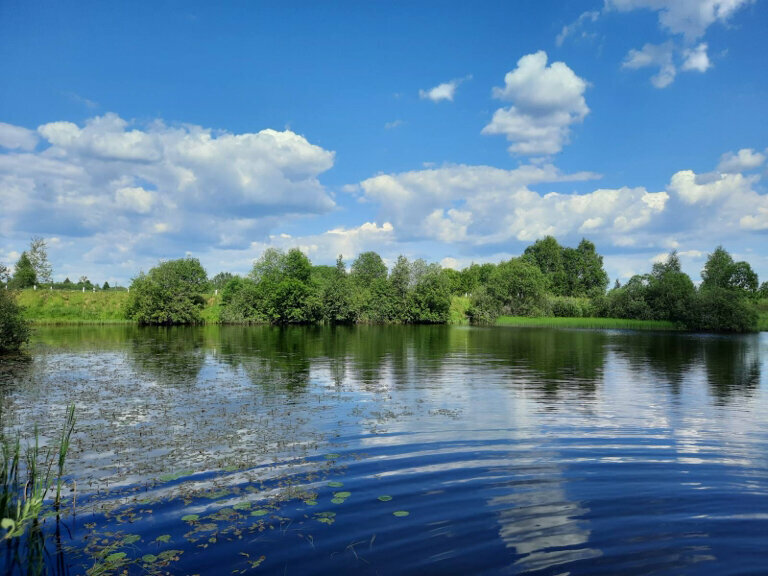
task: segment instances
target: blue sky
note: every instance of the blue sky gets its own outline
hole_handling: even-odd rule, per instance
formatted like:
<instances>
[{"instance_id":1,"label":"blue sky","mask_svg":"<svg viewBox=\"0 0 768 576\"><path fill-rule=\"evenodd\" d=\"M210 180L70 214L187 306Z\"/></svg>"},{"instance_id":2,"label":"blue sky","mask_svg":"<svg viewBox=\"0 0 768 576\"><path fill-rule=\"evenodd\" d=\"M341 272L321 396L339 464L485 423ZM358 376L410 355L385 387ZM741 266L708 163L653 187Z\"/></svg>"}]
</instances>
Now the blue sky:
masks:
<instances>
[{"instance_id":1,"label":"blue sky","mask_svg":"<svg viewBox=\"0 0 768 576\"><path fill-rule=\"evenodd\" d=\"M303 248L315 263L332 263L340 252L349 261L362 250L376 250L390 262L400 253L461 268L473 261L497 261L517 255L535 239L550 233L569 246L586 237L595 242L612 280L648 271L653 261L675 248L695 282L707 255L720 243L768 280L768 197L766 193L768 9L764 0L634 0L478 2L226 2L22 2L2 0L0 12L0 263L13 264L33 235L46 237L55 278L87 276L97 282L123 283L163 259L195 255L209 271L246 272L267 246Z\"/></svg>"}]
</instances>

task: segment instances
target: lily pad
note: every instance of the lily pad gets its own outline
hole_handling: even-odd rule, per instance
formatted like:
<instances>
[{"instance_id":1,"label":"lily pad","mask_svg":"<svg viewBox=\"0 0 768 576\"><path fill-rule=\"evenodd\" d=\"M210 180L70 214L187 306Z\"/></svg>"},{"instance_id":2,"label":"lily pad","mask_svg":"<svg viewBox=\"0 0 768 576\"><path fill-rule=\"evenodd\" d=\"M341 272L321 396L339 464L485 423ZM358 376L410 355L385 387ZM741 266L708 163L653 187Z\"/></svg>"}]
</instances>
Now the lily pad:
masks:
<instances>
[{"instance_id":1,"label":"lily pad","mask_svg":"<svg viewBox=\"0 0 768 576\"><path fill-rule=\"evenodd\" d=\"M307 505L312 506L318 505L317 504L319 503L315 500L307 500L303 502Z\"/></svg>"},{"instance_id":2,"label":"lily pad","mask_svg":"<svg viewBox=\"0 0 768 576\"><path fill-rule=\"evenodd\" d=\"M124 552L116 552L109 555L105 558L105 562L109 563L113 563L118 562L126 558L126 553Z\"/></svg>"},{"instance_id":3,"label":"lily pad","mask_svg":"<svg viewBox=\"0 0 768 576\"><path fill-rule=\"evenodd\" d=\"M147 554L143 556L142 557L142 562L146 563L147 564L151 564L157 561L158 557L152 554Z\"/></svg>"},{"instance_id":4,"label":"lily pad","mask_svg":"<svg viewBox=\"0 0 768 576\"><path fill-rule=\"evenodd\" d=\"M392 496L388 495L380 495L378 498L378 500L383 502L387 502L392 500Z\"/></svg>"},{"instance_id":5,"label":"lily pad","mask_svg":"<svg viewBox=\"0 0 768 576\"><path fill-rule=\"evenodd\" d=\"M126 535L123 539L123 545L129 545L139 541L141 538L139 535L135 534L128 534L130 535Z\"/></svg>"},{"instance_id":6,"label":"lily pad","mask_svg":"<svg viewBox=\"0 0 768 576\"><path fill-rule=\"evenodd\" d=\"M257 509L251 512L251 516L264 516L268 514L269 514L269 510L265 509L261 508L263 509Z\"/></svg>"},{"instance_id":7,"label":"lily pad","mask_svg":"<svg viewBox=\"0 0 768 576\"><path fill-rule=\"evenodd\" d=\"M243 501L236 503L233 507L233 509L238 510L249 510L251 507L251 502L247 501Z\"/></svg>"},{"instance_id":8,"label":"lily pad","mask_svg":"<svg viewBox=\"0 0 768 576\"><path fill-rule=\"evenodd\" d=\"M401 510L393 512L393 515L397 517L405 517L409 515L410 514L408 511Z\"/></svg>"},{"instance_id":9,"label":"lily pad","mask_svg":"<svg viewBox=\"0 0 768 576\"><path fill-rule=\"evenodd\" d=\"M195 522L199 520L199 515L195 514L189 514L182 517L181 520L187 522Z\"/></svg>"},{"instance_id":10,"label":"lily pad","mask_svg":"<svg viewBox=\"0 0 768 576\"><path fill-rule=\"evenodd\" d=\"M347 491L341 491L339 492L335 492L333 497L345 499L352 495L351 494L351 493Z\"/></svg>"},{"instance_id":11,"label":"lily pad","mask_svg":"<svg viewBox=\"0 0 768 576\"><path fill-rule=\"evenodd\" d=\"M342 487L344 483L336 481L331 481L333 482L328 482L327 486L335 488L336 487Z\"/></svg>"},{"instance_id":12,"label":"lily pad","mask_svg":"<svg viewBox=\"0 0 768 576\"><path fill-rule=\"evenodd\" d=\"M337 459L341 456L337 453L329 453L325 455L325 458L330 460L333 459Z\"/></svg>"},{"instance_id":13,"label":"lily pad","mask_svg":"<svg viewBox=\"0 0 768 576\"><path fill-rule=\"evenodd\" d=\"M165 534L158 536L156 539L157 542L167 543L171 540L171 535L169 534Z\"/></svg>"},{"instance_id":14,"label":"lily pad","mask_svg":"<svg viewBox=\"0 0 768 576\"><path fill-rule=\"evenodd\" d=\"M330 501L334 504L343 504L345 501L345 499L343 498L334 498Z\"/></svg>"}]
</instances>

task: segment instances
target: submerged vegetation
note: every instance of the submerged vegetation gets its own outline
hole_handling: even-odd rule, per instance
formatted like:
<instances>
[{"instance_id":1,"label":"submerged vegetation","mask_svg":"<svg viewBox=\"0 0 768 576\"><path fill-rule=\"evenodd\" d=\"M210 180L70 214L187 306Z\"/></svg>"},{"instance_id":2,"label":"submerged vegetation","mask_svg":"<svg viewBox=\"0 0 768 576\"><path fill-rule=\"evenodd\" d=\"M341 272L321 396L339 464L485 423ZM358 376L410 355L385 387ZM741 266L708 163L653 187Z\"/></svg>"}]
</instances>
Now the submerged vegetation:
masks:
<instances>
[{"instance_id":1,"label":"submerged vegetation","mask_svg":"<svg viewBox=\"0 0 768 576\"><path fill-rule=\"evenodd\" d=\"M55 284L44 290L23 290L18 299L28 320L51 323L108 322L130 321L145 325L198 324L204 323L289 325L325 323L336 324L494 324L499 317L609 319L658 322L657 327L716 332L745 332L768 329L768 283L758 284L758 277L747 262L737 262L720 246L709 256L698 288L682 268L675 251L665 261L655 263L649 273L635 276L607 291L609 280L594 244L584 238L576 248L562 246L551 235L528 246L520 257L498 263L473 264L459 271L400 256L390 269L377 252L360 253L349 268L340 255L335 266L314 265L298 248L285 252L272 248L266 250L245 277L222 271L209 279L198 259L190 258L167 261L136 277L129 290L66 290ZM578 325L598 326L595 320L584 320Z\"/></svg>"}]
</instances>

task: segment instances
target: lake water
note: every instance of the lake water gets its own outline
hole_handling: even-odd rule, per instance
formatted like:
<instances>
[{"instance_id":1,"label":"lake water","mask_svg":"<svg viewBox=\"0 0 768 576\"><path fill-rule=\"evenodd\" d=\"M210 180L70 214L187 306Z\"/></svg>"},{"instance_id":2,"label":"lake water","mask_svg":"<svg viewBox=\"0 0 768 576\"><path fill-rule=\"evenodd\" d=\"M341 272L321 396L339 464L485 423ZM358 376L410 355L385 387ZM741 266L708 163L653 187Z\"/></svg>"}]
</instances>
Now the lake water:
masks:
<instances>
[{"instance_id":1,"label":"lake water","mask_svg":"<svg viewBox=\"0 0 768 576\"><path fill-rule=\"evenodd\" d=\"M59 521L49 516L43 526L44 539L23 539L12 547L0 543L0 574L25 573L37 561L51 574L234 574L768 574L768 333L735 337L611 331L450 327L385 327L321 328L219 327L159 329L118 327L37 328L28 362L0 358L0 401L3 430L29 435L35 423L44 442L52 443L63 425L67 403L75 403L78 420L68 461L65 510Z\"/></svg>"}]
</instances>

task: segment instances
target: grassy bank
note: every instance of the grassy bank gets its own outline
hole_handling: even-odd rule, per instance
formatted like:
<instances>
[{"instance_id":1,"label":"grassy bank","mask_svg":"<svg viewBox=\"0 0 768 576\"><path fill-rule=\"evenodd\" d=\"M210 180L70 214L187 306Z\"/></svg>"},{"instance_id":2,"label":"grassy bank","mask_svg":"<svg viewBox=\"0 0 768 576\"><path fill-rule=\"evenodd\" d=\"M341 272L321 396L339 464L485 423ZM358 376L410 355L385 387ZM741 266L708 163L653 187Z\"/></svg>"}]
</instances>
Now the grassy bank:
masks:
<instances>
[{"instance_id":1,"label":"grassy bank","mask_svg":"<svg viewBox=\"0 0 768 576\"><path fill-rule=\"evenodd\" d=\"M60 290L40 290L24 290L18 293L17 303L24 308L24 317L34 323L58 324L131 322L124 315L124 306L128 296L127 291L110 291L88 292Z\"/></svg>"},{"instance_id":2,"label":"grassy bank","mask_svg":"<svg viewBox=\"0 0 768 576\"><path fill-rule=\"evenodd\" d=\"M497 325L528 327L558 327L579 328L600 329L655 330L676 331L680 329L675 323L664 321L651 321L605 318L581 318L559 317L528 317L502 316L497 321Z\"/></svg>"}]
</instances>

